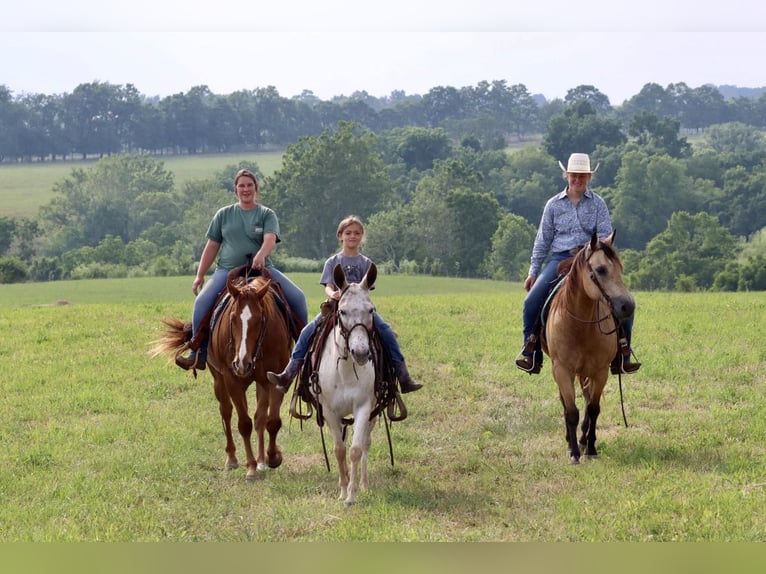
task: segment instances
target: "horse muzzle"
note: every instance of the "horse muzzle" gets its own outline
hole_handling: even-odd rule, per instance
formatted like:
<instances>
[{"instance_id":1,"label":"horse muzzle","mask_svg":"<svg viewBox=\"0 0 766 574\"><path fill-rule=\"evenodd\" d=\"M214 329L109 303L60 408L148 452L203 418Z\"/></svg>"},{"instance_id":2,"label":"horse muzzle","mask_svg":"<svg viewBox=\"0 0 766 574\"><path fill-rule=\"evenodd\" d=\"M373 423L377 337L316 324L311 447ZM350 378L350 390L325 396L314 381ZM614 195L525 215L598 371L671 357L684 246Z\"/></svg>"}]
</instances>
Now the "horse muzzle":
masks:
<instances>
[{"instance_id":1,"label":"horse muzzle","mask_svg":"<svg viewBox=\"0 0 766 574\"><path fill-rule=\"evenodd\" d=\"M623 296L612 298L611 302L614 314L617 319L621 321L629 318L633 315L636 306L634 298L630 295L623 295Z\"/></svg>"},{"instance_id":2,"label":"horse muzzle","mask_svg":"<svg viewBox=\"0 0 766 574\"><path fill-rule=\"evenodd\" d=\"M351 349L351 355L357 365L364 366L372 358L369 349L361 350L355 350Z\"/></svg>"},{"instance_id":3,"label":"horse muzzle","mask_svg":"<svg viewBox=\"0 0 766 574\"><path fill-rule=\"evenodd\" d=\"M253 370L254 362L250 361L242 361L236 358L232 363L232 369L237 377L245 377L249 375Z\"/></svg>"}]
</instances>

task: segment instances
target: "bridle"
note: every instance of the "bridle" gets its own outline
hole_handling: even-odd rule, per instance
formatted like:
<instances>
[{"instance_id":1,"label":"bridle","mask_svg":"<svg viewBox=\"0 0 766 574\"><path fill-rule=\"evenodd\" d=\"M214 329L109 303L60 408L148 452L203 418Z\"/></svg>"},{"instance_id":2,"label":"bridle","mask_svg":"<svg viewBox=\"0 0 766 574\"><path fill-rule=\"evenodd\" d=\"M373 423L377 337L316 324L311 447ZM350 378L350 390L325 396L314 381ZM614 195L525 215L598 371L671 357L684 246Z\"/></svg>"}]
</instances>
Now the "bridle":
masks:
<instances>
[{"instance_id":1,"label":"bridle","mask_svg":"<svg viewBox=\"0 0 766 574\"><path fill-rule=\"evenodd\" d=\"M260 330L254 351L251 358L251 362L254 363L262 356L262 352L265 339L267 322L266 313L262 311L260 315ZM234 336L233 321L234 313L231 313L229 319L229 350L232 356L236 357L236 351L234 343Z\"/></svg>"},{"instance_id":2,"label":"bridle","mask_svg":"<svg viewBox=\"0 0 766 574\"><path fill-rule=\"evenodd\" d=\"M337 320L337 324L341 335L345 343L342 349L335 343L341 352L342 350L342 356L339 356L338 360L347 360L350 352L349 339L354 329L360 328L364 329L368 339L368 344L372 344L372 331L363 323L359 322L354 324L349 328L345 326L342 320L342 313L340 309L340 303L347 290L347 288L342 291L342 293L338 301Z\"/></svg>"},{"instance_id":3,"label":"bridle","mask_svg":"<svg viewBox=\"0 0 766 574\"><path fill-rule=\"evenodd\" d=\"M599 318L592 320L581 319L573 314L567 308L567 314L573 319L584 324L597 324L602 335L609 335L617 332L619 323L614 310L614 305L610 297L606 292L602 285L598 280L595 272L590 262L590 259L596 251L591 250L586 258L584 263L588 271L589 277L599 290L608 307L609 313ZM613 318L615 327L609 331L602 330L602 323L611 317Z\"/></svg>"}]
</instances>

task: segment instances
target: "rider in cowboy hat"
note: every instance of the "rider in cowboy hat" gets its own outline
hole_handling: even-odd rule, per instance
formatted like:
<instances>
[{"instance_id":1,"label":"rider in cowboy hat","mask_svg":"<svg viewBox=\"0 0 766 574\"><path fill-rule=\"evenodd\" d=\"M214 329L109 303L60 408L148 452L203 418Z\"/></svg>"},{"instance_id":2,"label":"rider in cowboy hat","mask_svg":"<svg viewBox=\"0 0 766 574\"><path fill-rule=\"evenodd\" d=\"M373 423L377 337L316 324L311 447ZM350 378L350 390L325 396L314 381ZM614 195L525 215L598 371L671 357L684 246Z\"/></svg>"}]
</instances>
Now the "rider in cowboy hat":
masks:
<instances>
[{"instance_id":1,"label":"rider in cowboy hat","mask_svg":"<svg viewBox=\"0 0 766 574\"><path fill-rule=\"evenodd\" d=\"M558 264L571 256L573 250L589 242L594 231L601 240L613 232L608 208L603 198L591 190L588 185L598 166L591 170L589 155L582 153L571 153L566 167L558 161L567 182L566 188L548 200L544 208L532 251L530 268L523 286L528 293L524 301L523 314L524 347L515 362L518 368L531 374L540 373L543 358L539 337L540 322L539 317L552 285L556 281ZM612 373L634 373L641 367L640 363L631 361L630 344L633 320L632 316L622 327L625 336L620 338L620 349L611 365Z\"/></svg>"}]
</instances>

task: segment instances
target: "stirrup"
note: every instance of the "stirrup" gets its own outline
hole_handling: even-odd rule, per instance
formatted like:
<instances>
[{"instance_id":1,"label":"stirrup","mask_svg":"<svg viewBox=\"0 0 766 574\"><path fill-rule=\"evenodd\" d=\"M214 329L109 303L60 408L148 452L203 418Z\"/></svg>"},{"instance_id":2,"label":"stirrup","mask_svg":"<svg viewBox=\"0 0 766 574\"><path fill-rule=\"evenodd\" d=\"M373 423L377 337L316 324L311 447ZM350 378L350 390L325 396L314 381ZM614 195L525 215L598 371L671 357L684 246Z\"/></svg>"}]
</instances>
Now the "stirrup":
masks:
<instances>
[{"instance_id":1,"label":"stirrup","mask_svg":"<svg viewBox=\"0 0 766 574\"><path fill-rule=\"evenodd\" d=\"M515 363L517 367L521 370L530 374L540 374L542 367L542 362L534 361L534 354L532 357L522 356L523 357L516 359ZM528 360L529 364L526 364Z\"/></svg>"}]
</instances>

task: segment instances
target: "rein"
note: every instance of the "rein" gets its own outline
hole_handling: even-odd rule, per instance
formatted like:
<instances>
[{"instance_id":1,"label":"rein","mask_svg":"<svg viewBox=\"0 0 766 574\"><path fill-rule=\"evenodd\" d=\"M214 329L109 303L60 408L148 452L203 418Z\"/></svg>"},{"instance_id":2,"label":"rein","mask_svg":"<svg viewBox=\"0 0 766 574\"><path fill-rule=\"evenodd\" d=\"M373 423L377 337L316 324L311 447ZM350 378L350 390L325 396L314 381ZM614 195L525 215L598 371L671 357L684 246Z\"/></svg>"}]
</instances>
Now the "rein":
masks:
<instances>
[{"instance_id":1,"label":"rein","mask_svg":"<svg viewBox=\"0 0 766 574\"><path fill-rule=\"evenodd\" d=\"M614 311L614 306L610 298L599 281L597 280L596 275L589 261L594 252L592 251L585 260L585 264L588 270L590 278L599 290L609 309L609 314L593 320L588 320L582 319L576 316L568 309L566 309L568 315L573 319L584 324L598 324L600 332L604 335L609 335L617 332L618 328L619 322ZM601 323L611 317L614 319L615 329L608 331L601 330Z\"/></svg>"}]
</instances>

